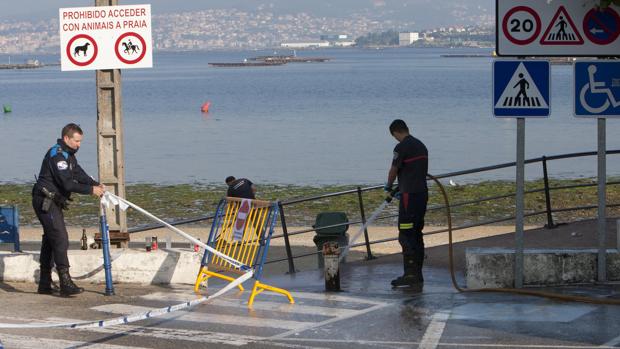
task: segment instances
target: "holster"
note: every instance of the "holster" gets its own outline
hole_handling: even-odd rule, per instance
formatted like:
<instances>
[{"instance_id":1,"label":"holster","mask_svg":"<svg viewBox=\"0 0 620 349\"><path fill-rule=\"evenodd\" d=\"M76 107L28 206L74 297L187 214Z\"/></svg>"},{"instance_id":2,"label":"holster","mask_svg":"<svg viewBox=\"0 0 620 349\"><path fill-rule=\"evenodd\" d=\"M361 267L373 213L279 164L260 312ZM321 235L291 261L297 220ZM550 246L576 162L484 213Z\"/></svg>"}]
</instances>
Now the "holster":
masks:
<instances>
[{"instance_id":1,"label":"holster","mask_svg":"<svg viewBox=\"0 0 620 349\"><path fill-rule=\"evenodd\" d=\"M43 200L42 207L41 205L41 210L46 213L50 210L53 200L46 196L45 196Z\"/></svg>"},{"instance_id":2,"label":"holster","mask_svg":"<svg viewBox=\"0 0 620 349\"><path fill-rule=\"evenodd\" d=\"M63 210L68 208L67 201L63 196L57 193L49 191L46 187L41 187L41 192L44 194L44 198L42 206L42 212L48 212L51 206L53 201L59 208Z\"/></svg>"}]
</instances>

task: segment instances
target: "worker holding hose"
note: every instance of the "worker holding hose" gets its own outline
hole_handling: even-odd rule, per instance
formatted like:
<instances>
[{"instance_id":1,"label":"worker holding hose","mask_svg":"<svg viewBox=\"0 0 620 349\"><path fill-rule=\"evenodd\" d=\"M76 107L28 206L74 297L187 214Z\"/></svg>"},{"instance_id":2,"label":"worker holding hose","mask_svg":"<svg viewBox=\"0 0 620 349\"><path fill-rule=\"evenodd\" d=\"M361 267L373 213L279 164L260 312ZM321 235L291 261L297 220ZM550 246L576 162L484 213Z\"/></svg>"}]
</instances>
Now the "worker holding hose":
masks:
<instances>
[{"instance_id":1,"label":"worker holding hose","mask_svg":"<svg viewBox=\"0 0 620 349\"><path fill-rule=\"evenodd\" d=\"M424 246L423 237L424 217L426 212L428 197L428 190L426 182L426 178L428 167L428 152L426 146L418 139L410 135L408 127L403 120L397 119L390 124L389 129L392 136L399 142L394 149L392 164L389 170L387 182L384 189L392 193L393 182L398 178L398 190L400 194L398 225L399 229L399 243L401 244L403 256L404 274L391 282L392 286L397 287L418 286L423 284L422 268L424 259Z\"/></svg>"}]
</instances>

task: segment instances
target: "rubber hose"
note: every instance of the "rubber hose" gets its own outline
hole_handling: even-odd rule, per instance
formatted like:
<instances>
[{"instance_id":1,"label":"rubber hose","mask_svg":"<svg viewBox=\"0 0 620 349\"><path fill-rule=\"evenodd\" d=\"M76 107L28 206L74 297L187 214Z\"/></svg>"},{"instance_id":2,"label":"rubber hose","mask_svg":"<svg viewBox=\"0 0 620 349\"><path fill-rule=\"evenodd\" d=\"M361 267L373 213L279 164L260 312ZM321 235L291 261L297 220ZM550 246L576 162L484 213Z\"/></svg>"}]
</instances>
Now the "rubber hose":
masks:
<instances>
[{"instance_id":1,"label":"rubber hose","mask_svg":"<svg viewBox=\"0 0 620 349\"><path fill-rule=\"evenodd\" d=\"M484 288L472 289L460 287L456 279L454 267L452 227L451 212L449 200L444 187L437 178L427 173L427 177L434 181L437 185L442 195L445 204L448 227L449 247L449 266L452 284L454 288L460 292L492 292L507 293L523 295L535 296L566 301L610 305L620 305L620 299L605 299L561 294L557 293L525 289L507 288Z\"/></svg>"}]
</instances>

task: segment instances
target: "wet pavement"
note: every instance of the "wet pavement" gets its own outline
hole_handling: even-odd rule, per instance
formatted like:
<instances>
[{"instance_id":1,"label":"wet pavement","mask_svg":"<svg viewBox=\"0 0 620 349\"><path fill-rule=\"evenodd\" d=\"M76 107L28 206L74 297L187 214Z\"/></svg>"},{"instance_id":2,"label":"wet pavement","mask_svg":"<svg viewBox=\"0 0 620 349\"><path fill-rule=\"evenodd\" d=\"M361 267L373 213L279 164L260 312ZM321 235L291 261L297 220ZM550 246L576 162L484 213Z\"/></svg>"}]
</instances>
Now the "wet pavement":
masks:
<instances>
[{"instance_id":1,"label":"wet pavement","mask_svg":"<svg viewBox=\"0 0 620 349\"><path fill-rule=\"evenodd\" d=\"M321 270L269 277L266 283L291 290L297 303L290 305L283 296L267 292L258 295L252 309L247 308L248 290L242 293L234 290L221 297L186 311L179 311L160 317L112 327L79 330L73 329L0 329L0 338L5 348L270 348L278 347L289 348L583 348L620 347L620 306L562 302L537 297L490 293L459 293L451 285L448 272L444 269L426 268L424 290L392 289L388 282L401 272L400 254L365 262L347 263L341 271L342 292L325 293ZM37 295L33 284L0 284L0 322L64 322L74 320L101 320L175 304L195 298L189 286L175 287L116 285L116 296L102 296L103 285L87 285L88 292L72 299ZM620 298L620 285L590 285L556 289L562 292L604 298ZM214 292L222 283L210 282L210 293Z\"/></svg>"}]
</instances>

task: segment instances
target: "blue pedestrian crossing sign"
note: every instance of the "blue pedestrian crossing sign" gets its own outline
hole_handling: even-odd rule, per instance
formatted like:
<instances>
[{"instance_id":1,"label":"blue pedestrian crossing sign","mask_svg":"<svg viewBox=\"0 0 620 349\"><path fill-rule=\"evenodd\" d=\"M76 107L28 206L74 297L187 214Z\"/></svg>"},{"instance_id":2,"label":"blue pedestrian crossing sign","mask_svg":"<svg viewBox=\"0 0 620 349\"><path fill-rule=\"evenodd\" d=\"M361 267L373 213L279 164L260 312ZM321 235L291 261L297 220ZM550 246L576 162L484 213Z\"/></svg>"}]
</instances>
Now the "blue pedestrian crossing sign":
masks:
<instances>
[{"instance_id":1,"label":"blue pedestrian crossing sign","mask_svg":"<svg viewBox=\"0 0 620 349\"><path fill-rule=\"evenodd\" d=\"M620 62L616 61L579 61L574 64L574 108L575 116L580 117L620 117Z\"/></svg>"},{"instance_id":2,"label":"blue pedestrian crossing sign","mask_svg":"<svg viewBox=\"0 0 620 349\"><path fill-rule=\"evenodd\" d=\"M540 60L495 60L493 66L493 112L496 117L548 117L550 113L550 67L548 61Z\"/></svg>"}]
</instances>

